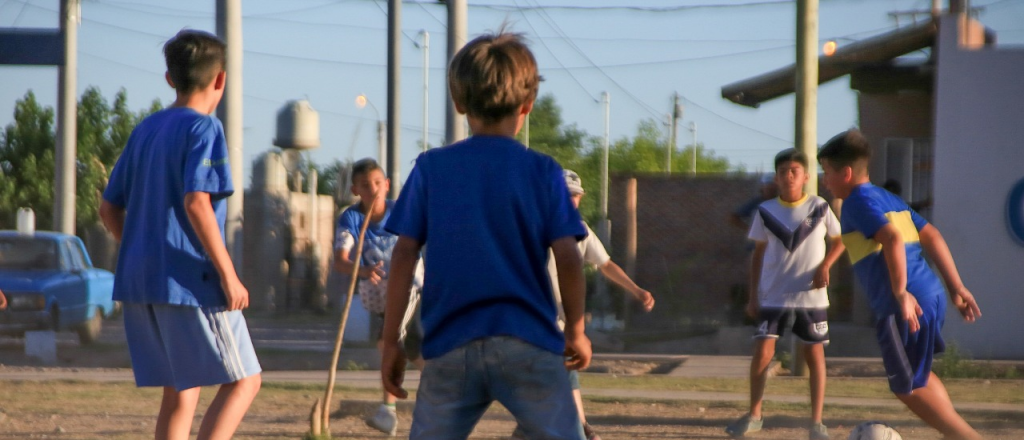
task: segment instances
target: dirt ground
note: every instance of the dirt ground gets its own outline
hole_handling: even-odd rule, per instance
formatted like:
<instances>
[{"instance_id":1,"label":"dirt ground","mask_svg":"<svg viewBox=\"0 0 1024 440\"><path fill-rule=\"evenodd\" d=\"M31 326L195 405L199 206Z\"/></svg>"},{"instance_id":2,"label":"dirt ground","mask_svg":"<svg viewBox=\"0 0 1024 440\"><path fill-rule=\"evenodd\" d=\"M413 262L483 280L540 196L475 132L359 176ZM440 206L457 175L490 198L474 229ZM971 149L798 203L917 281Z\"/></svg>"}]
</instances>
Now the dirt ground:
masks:
<instances>
[{"instance_id":1,"label":"dirt ground","mask_svg":"<svg viewBox=\"0 0 1024 440\"><path fill-rule=\"evenodd\" d=\"M107 383L84 381L8 382L0 382L0 439L134 439L151 437L160 396L156 389L137 389L130 383ZM728 439L722 430L727 423L746 412L744 402L693 401L667 401L597 397L585 399L589 422L597 428L603 439ZM323 385L293 384L266 384L235 437L239 439L299 439L308 429L309 411L313 401L322 394ZM60 335L57 365L48 368L130 368L119 322L107 324L99 344L81 348L70 333ZM918 422L912 414L899 407L876 408L827 406L825 419L833 439L845 439L854 425L867 420L883 420L895 426L905 439L939 439L938 433ZM331 428L334 438L355 439L383 438L387 437L365 426L362 418L374 410L380 396L373 390L338 389L332 408ZM806 439L806 404L767 403L765 430L751 437L761 439ZM989 439L1024 439L1024 412L985 412L965 413L965 417ZM322 352L266 349L259 354L266 370L299 370L322 369L328 355ZM483 417L471 439L504 439L514 428L513 417L497 404ZM38 360L25 357L20 339L0 338L0 371L41 369ZM666 370L668 366L656 362L598 360L590 372L635 376ZM830 365L829 376L881 377L880 366L872 363ZM296 340L321 338L333 333L329 325L317 325L292 335ZM408 426L413 406L411 402L399 403L400 437L408 437ZM371 368L372 359L347 359L340 368ZM201 409L212 399L212 390L204 390ZM363 352L373 353L372 347L362 346ZM283 327L303 327L286 322ZM264 330L256 327L253 336Z\"/></svg>"}]
</instances>

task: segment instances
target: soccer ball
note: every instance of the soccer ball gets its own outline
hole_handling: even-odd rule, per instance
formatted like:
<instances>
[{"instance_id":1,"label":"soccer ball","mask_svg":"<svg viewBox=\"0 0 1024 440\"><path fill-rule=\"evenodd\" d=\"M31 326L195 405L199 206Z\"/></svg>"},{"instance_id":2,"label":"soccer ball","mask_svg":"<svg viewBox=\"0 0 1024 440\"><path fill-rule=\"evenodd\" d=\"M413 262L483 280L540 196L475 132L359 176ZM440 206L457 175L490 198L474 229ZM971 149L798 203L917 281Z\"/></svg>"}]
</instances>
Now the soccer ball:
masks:
<instances>
[{"instance_id":1,"label":"soccer ball","mask_svg":"<svg viewBox=\"0 0 1024 440\"><path fill-rule=\"evenodd\" d=\"M877 421L870 421L859 424L855 427L849 435L848 440L902 440L901 435L894 429L885 423Z\"/></svg>"}]
</instances>

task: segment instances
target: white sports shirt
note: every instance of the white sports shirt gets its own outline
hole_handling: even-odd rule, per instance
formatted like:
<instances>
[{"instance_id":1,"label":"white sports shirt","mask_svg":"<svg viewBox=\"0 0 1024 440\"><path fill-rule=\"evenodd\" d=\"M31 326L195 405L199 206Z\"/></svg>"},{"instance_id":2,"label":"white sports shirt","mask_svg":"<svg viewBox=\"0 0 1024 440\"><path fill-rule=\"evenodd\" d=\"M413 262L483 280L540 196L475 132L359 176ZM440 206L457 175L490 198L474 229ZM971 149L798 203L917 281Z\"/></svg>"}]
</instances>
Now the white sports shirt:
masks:
<instances>
[{"instance_id":1,"label":"white sports shirt","mask_svg":"<svg viewBox=\"0 0 1024 440\"><path fill-rule=\"evenodd\" d=\"M763 202L755 213L748 238L755 241L767 243L760 277L758 294L761 307L812 308L826 308L829 304L826 288L812 288L814 274L826 256L826 237L837 237L841 235L840 224L826 201L819 196L805 196L795 203L789 203L777 198Z\"/></svg>"}]
</instances>

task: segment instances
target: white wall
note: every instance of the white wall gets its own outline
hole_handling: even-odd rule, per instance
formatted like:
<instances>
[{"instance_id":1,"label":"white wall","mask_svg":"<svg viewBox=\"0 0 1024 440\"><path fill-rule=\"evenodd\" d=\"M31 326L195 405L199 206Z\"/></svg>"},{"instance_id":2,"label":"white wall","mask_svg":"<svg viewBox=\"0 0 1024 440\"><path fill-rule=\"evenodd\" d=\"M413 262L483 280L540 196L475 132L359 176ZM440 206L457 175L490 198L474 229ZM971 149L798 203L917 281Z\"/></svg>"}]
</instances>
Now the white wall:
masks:
<instances>
[{"instance_id":1,"label":"white wall","mask_svg":"<svg viewBox=\"0 0 1024 440\"><path fill-rule=\"evenodd\" d=\"M1024 48L1004 49L960 50L956 43L956 21L946 16L940 26L939 63L936 85L934 223L946 238L965 284L975 294L984 315L976 324L966 325L952 306L947 316L945 336L978 359L1024 359L1024 248L1011 237L1006 221L1007 199L1013 185L1024 176L1024 57Z\"/></svg>"}]
</instances>

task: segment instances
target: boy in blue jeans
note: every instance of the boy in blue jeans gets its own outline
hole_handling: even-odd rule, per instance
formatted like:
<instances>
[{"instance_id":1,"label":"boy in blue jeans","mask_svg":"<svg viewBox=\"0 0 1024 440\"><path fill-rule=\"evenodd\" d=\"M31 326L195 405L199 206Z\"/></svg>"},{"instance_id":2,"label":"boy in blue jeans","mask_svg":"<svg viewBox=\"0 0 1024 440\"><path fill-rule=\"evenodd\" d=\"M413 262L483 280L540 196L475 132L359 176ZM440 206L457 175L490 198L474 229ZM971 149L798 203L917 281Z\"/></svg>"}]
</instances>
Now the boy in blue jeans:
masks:
<instances>
[{"instance_id":1,"label":"boy in blue jeans","mask_svg":"<svg viewBox=\"0 0 1024 440\"><path fill-rule=\"evenodd\" d=\"M911 209L897 196L870 183L868 168L871 152L870 145L859 130L851 129L832 138L819 151L818 158L822 165L824 183L835 196L843 199L840 220L843 237L855 274L865 288L876 322L876 330L891 391L915 414L950 440L972 440L982 438L956 411L942 382L931 370L933 355L944 351L945 345L941 333L947 306L942 292L947 289L954 305L966 322L973 322L982 315L975 299L962 283L949 249L939 231ZM927 255L942 277L940 282L923 254Z\"/></svg>"},{"instance_id":2,"label":"boy in blue jeans","mask_svg":"<svg viewBox=\"0 0 1024 440\"><path fill-rule=\"evenodd\" d=\"M399 340L400 319L407 305L417 254L426 245L424 290L422 294L423 356L426 360L413 417L410 439L465 439L493 401L500 401L514 416L529 438L582 440L583 436L566 370L585 368L591 360L591 344L583 332L584 286L582 265L576 242L586 236L586 230L570 199L560 166L551 158L528 149L513 139L534 104L540 79L534 57L519 35L501 32L476 38L457 53L449 66L448 83L456 109L467 116L473 136L462 142L420 154L385 228L400 236L392 255L383 340L382 377L386 390L402 398L408 394L401 387L406 361ZM556 323L557 312L546 270L547 250L551 247L557 265L566 321L564 336Z\"/></svg>"},{"instance_id":3,"label":"boy in blue jeans","mask_svg":"<svg viewBox=\"0 0 1024 440\"><path fill-rule=\"evenodd\" d=\"M359 266L359 295L364 306L371 314L371 336L379 345L384 318L385 293L390 267L391 253L399 237L384 230L384 225L392 212L394 200L382 200L390 188L390 180L385 176L382 167L373 159L367 158L355 162L351 168L352 194L360 197L359 203L350 206L339 216L336 232L334 269L347 276L351 275L355 266ZM420 339L418 326L412 323L422 283L422 267L418 264L411 298L402 323L402 329L411 331L403 333L406 351L417 365L422 368L419 352ZM365 420L367 425L392 436L396 436L398 425L395 396L384 390L381 407ZM362 247L361 261L354 263L355 245L367 214L370 216Z\"/></svg>"},{"instance_id":4,"label":"boy in blue jeans","mask_svg":"<svg viewBox=\"0 0 1024 440\"><path fill-rule=\"evenodd\" d=\"M225 80L225 44L213 34L185 29L165 44L166 80L177 92L173 105L146 118L134 129L111 174L99 213L107 229L121 242L113 293L115 300L123 301L126 335L137 386L163 386L163 396L155 430L156 439L188 439L202 386L221 385L203 418L197 439L231 439L261 385L260 369L241 310L248 306L248 292L240 281L224 244L225 200L233 191L222 124L211 115L223 95Z\"/></svg>"}]
</instances>

